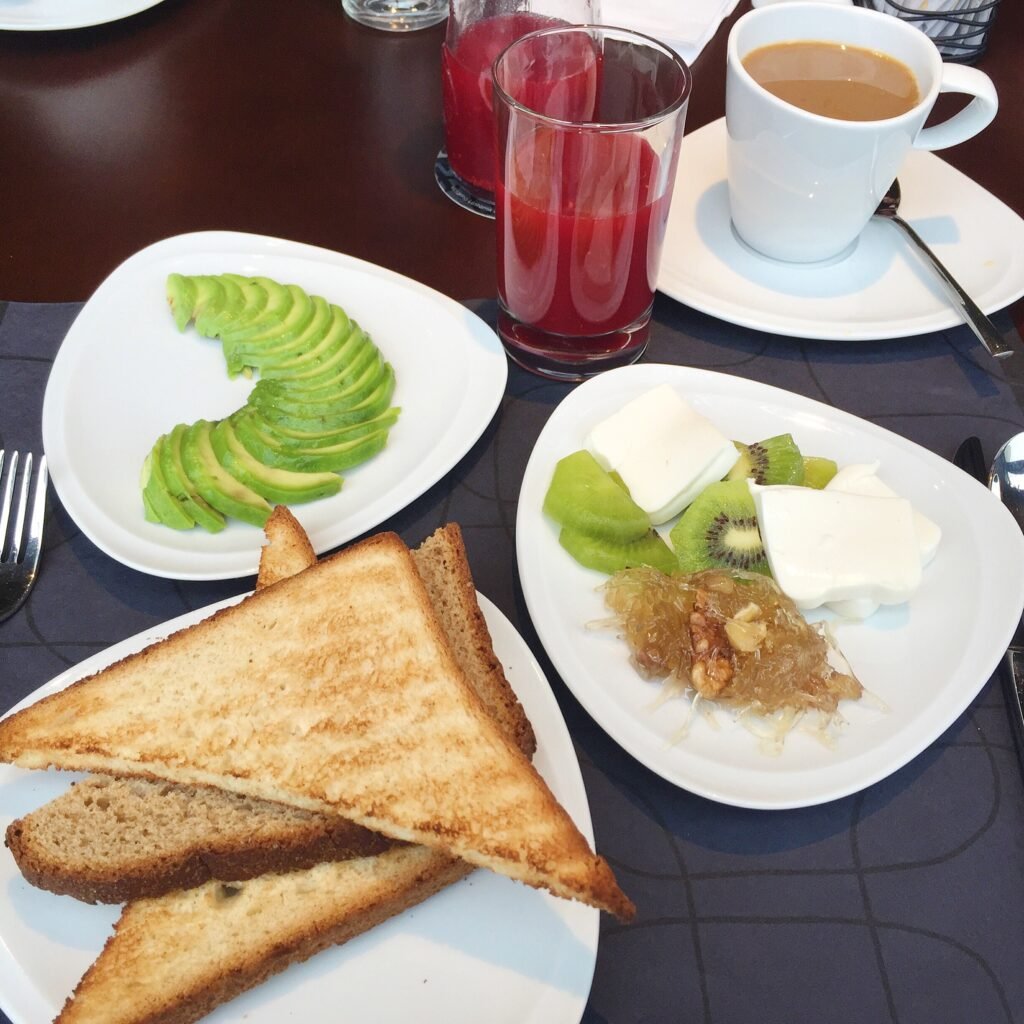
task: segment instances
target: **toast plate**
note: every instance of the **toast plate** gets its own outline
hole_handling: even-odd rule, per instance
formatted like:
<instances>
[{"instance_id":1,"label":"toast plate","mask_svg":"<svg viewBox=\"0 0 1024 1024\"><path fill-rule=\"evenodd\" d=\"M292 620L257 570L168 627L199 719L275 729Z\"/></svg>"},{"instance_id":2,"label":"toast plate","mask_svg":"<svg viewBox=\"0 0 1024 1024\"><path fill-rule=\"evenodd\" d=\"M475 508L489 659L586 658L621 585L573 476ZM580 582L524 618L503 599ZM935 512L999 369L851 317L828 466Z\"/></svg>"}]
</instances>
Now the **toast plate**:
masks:
<instances>
[{"instance_id":1,"label":"toast plate","mask_svg":"<svg viewBox=\"0 0 1024 1024\"><path fill-rule=\"evenodd\" d=\"M936 455L884 429L826 405L760 383L703 370L646 363L611 371L580 386L556 408L539 437L525 471L517 512L517 558L525 599L538 635L559 674L596 722L629 753L669 782L716 801L751 808L776 809L815 805L856 792L891 774L922 751L956 720L991 676L1010 641L1024 605L1024 538L1012 517L987 488ZM696 714L684 739L678 736L689 712L689 701L677 698L655 707L660 685L643 680L630 664L627 648L614 629L592 628L609 616L598 588L606 577L581 567L558 545L558 526L543 514L542 505L557 460L583 447L590 428L633 398L666 382L729 437L750 442L790 431L804 454L831 457L841 465L879 462L879 476L942 528L942 539L933 561L925 568L921 586L908 603L883 609L863 622L833 621L834 637L870 697L840 706L845 722L831 748L806 731L790 732L778 756L766 755L756 736L725 713L716 713L713 723Z\"/></svg>"},{"instance_id":2,"label":"toast plate","mask_svg":"<svg viewBox=\"0 0 1024 1024\"><path fill-rule=\"evenodd\" d=\"M103 24L129 17L159 4L163 0L14 0L14 2L0 2L0 30L38 31L72 29Z\"/></svg>"},{"instance_id":3,"label":"toast plate","mask_svg":"<svg viewBox=\"0 0 1024 1024\"><path fill-rule=\"evenodd\" d=\"M317 247L255 235L229 232L200 232L163 240L130 257L100 285L73 323L55 359L44 396L42 434L52 482L69 515L97 547L127 566L158 576L199 580L242 577L257 572L260 545L253 540L259 528L233 521L217 535L196 528L182 532L144 521L139 478L143 461L155 440L179 422L222 418L244 404L254 381L228 378L219 343L175 328L165 297L166 275L235 272L296 284L339 305L368 332L397 373L394 403L403 409L383 452L346 473L338 495L293 507L318 554L354 539L402 509L444 476L481 436L499 405L507 378L507 360L494 332L472 312L434 290L383 268Z\"/></svg>"},{"instance_id":4,"label":"toast plate","mask_svg":"<svg viewBox=\"0 0 1024 1024\"><path fill-rule=\"evenodd\" d=\"M814 264L787 263L762 256L740 240L731 226L726 177L726 128L722 118L683 138L658 281L660 291L688 306L728 322L771 333L811 339L856 341L905 337L958 326L963 321L933 272L895 225L872 218L852 250L835 259ZM1024 219L968 177L932 153L913 149L899 173L903 199L901 211L985 313L993 313L1024 295Z\"/></svg>"},{"instance_id":5,"label":"toast plate","mask_svg":"<svg viewBox=\"0 0 1024 1024\"><path fill-rule=\"evenodd\" d=\"M596 958L599 914L595 909L554 897L481 869L415 908L350 941L296 965L204 1017L209 1024L279 1024L283 1020L333 1024L347 1006L362 1020L427 1024L478 1024L482 1005L493 1024L578 1024L587 1002ZM0 1005L14 1024L44 1024L51 1022L108 937L119 914L117 907L93 906L35 889L23 880L9 854L0 858ZM586 795L572 742L554 697L535 659L511 623L489 600L478 595L496 652L537 733L536 767L591 845L594 838ZM0 765L0 829L64 791L77 774L29 771ZM240 597L198 610L128 639L61 674L16 706L15 711L181 628L187 627Z\"/></svg>"}]
</instances>

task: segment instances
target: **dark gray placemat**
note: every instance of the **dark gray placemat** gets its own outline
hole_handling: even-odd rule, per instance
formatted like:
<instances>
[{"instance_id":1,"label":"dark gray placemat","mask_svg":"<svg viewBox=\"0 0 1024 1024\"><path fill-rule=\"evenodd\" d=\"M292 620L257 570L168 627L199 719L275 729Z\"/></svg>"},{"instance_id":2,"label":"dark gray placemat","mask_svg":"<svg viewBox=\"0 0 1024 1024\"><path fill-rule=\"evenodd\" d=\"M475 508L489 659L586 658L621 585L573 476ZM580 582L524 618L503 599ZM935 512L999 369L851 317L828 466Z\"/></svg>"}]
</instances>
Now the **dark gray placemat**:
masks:
<instances>
[{"instance_id":1,"label":"dark gray placemat","mask_svg":"<svg viewBox=\"0 0 1024 1024\"><path fill-rule=\"evenodd\" d=\"M575 740L588 790L599 850L609 858L640 913L629 927L605 920L586 1024L798 1024L802 1022L928 1024L1024 1021L1024 974L1017 963L1024 944L1024 794L1001 693L992 683L937 743L892 777L853 797L799 811L753 812L711 803L663 781L627 755L586 715L549 666L524 608L514 558L515 513L520 481L534 441L553 408L571 390L512 369L502 410L450 475L386 523L413 545L446 520L461 523L478 585L515 623L543 664ZM1001 365L988 358L965 328L894 342L842 343L787 340L727 325L659 297L648 361L684 363L771 383L842 408L950 457L962 437L977 432L988 451L1024 424L1017 397L1020 355ZM6 708L57 673L119 640L196 607L249 588L251 580L202 583L168 581L126 569L97 550L75 527L51 492L42 576L25 608L0 626L0 702ZM39 449L42 397L51 360L80 305L0 304L0 446ZM493 303L471 304L492 321ZM996 322L1012 334L1005 315Z\"/></svg>"}]
</instances>

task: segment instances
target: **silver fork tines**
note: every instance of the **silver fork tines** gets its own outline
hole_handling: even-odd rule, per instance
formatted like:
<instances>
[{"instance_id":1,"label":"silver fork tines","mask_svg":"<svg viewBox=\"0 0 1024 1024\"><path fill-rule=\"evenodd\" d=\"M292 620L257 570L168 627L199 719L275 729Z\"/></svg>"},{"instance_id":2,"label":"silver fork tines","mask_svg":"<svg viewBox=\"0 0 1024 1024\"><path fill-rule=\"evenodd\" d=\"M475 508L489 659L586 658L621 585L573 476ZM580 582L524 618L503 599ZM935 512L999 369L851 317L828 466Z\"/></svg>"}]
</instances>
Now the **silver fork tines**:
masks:
<instances>
[{"instance_id":1,"label":"silver fork tines","mask_svg":"<svg viewBox=\"0 0 1024 1024\"><path fill-rule=\"evenodd\" d=\"M15 451L8 457L4 450L0 449L0 564L0 622L9 617L22 605L36 579L40 557L44 518L47 481L46 457L42 455L37 461L31 453L25 453L23 458ZM19 478L19 462L23 462L22 471Z\"/></svg>"}]
</instances>

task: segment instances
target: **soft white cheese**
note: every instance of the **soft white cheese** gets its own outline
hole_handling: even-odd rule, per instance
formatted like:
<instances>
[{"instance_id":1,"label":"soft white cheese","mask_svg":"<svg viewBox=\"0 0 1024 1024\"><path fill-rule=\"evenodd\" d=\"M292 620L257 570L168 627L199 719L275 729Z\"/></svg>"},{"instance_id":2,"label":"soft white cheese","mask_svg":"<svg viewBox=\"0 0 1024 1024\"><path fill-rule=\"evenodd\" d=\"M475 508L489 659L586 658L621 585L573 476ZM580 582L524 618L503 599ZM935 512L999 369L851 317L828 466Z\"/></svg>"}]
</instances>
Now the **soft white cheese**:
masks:
<instances>
[{"instance_id":1,"label":"soft white cheese","mask_svg":"<svg viewBox=\"0 0 1024 1024\"><path fill-rule=\"evenodd\" d=\"M705 487L725 476L739 457L735 445L706 418L691 408L670 385L662 385L637 397L594 427L587 438L586 446L605 469L619 474L634 501L648 514L655 525L668 521L688 506Z\"/></svg>"},{"instance_id":2,"label":"soft white cheese","mask_svg":"<svg viewBox=\"0 0 1024 1024\"><path fill-rule=\"evenodd\" d=\"M898 497L897 493L878 477L879 462L867 464L855 464L842 467L824 489L882 497ZM941 539L941 528L935 523L915 508L913 514L915 531L918 541L922 565L927 565L934 556Z\"/></svg>"},{"instance_id":3,"label":"soft white cheese","mask_svg":"<svg viewBox=\"0 0 1024 1024\"><path fill-rule=\"evenodd\" d=\"M770 568L779 586L803 610L836 603L848 613L872 613L878 605L903 603L920 585L922 566L912 507L906 499L791 486L761 486L749 483Z\"/></svg>"}]
</instances>

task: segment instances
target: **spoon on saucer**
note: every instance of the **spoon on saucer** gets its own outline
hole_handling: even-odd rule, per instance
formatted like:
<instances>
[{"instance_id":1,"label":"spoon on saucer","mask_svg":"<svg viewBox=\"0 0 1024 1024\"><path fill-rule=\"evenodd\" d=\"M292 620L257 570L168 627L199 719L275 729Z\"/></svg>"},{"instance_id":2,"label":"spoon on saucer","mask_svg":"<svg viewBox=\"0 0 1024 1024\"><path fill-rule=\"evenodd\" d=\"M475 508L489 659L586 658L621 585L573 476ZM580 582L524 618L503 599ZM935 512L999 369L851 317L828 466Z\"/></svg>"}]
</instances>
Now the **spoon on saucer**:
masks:
<instances>
[{"instance_id":1,"label":"spoon on saucer","mask_svg":"<svg viewBox=\"0 0 1024 1024\"><path fill-rule=\"evenodd\" d=\"M892 184L875 211L875 216L887 219L899 227L927 258L939 276L966 323L970 327L992 357L1002 358L1011 354L1013 350L1002 337L996 327L963 289L917 233L898 213L901 197L900 185L897 178Z\"/></svg>"}]
</instances>

